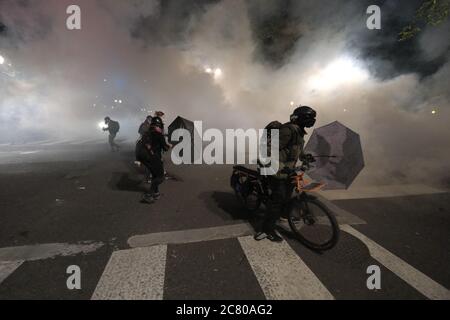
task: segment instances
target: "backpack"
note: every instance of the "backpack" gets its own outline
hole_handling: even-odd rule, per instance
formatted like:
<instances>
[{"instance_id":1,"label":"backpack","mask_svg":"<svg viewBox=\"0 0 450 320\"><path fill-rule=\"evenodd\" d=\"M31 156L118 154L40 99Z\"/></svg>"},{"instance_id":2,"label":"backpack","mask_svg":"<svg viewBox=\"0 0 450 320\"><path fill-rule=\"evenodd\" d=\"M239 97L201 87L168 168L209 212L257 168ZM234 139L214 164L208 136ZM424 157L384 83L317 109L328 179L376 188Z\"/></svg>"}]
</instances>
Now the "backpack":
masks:
<instances>
[{"instance_id":1,"label":"backpack","mask_svg":"<svg viewBox=\"0 0 450 320\"><path fill-rule=\"evenodd\" d=\"M273 121L267 125L265 129L267 130L267 136L263 136L261 144L261 148L265 148L267 150L267 154L270 158L271 154L271 130L280 130L283 128L288 127L291 132L291 139L289 143L289 149L293 146L301 143L300 139L302 139L302 134L296 126L290 123L283 124L277 121ZM291 156L293 159L292 155Z\"/></svg>"},{"instance_id":2,"label":"backpack","mask_svg":"<svg viewBox=\"0 0 450 320\"><path fill-rule=\"evenodd\" d=\"M270 130L280 130L283 125L283 124L278 121L274 121L270 123L263 129L267 130L266 135L262 137L260 146L261 150L265 149L267 153L266 153L270 158L271 154L271 145L272 131Z\"/></svg>"},{"instance_id":3,"label":"backpack","mask_svg":"<svg viewBox=\"0 0 450 320\"><path fill-rule=\"evenodd\" d=\"M111 132L115 134L117 134L118 133L120 129L120 125L119 123L115 121L111 121L108 126L110 131Z\"/></svg>"}]
</instances>

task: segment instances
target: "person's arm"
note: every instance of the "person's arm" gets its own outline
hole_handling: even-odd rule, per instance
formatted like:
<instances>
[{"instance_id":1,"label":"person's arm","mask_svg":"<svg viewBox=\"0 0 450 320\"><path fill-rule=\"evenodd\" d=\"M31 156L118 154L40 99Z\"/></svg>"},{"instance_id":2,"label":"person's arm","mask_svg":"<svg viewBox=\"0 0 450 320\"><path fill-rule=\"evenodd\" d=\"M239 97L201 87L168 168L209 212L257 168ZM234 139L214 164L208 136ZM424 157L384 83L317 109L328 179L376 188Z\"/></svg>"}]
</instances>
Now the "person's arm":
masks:
<instances>
[{"instance_id":1,"label":"person's arm","mask_svg":"<svg viewBox=\"0 0 450 320\"><path fill-rule=\"evenodd\" d=\"M138 132L140 135L144 135L145 131L144 133L144 124L141 124L139 128Z\"/></svg>"},{"instance_id":2,"label":"person's arm","mask_svg":"<svg viewBox=\"0 0 450 320\"><path fill-rule=\"evenodd\" d=\"M164 151L168 151L171 147L171 145L167 144L166 140L163 134L161 134L160 136L159 134L160 143Z\"/></svg>"}]
</instances>

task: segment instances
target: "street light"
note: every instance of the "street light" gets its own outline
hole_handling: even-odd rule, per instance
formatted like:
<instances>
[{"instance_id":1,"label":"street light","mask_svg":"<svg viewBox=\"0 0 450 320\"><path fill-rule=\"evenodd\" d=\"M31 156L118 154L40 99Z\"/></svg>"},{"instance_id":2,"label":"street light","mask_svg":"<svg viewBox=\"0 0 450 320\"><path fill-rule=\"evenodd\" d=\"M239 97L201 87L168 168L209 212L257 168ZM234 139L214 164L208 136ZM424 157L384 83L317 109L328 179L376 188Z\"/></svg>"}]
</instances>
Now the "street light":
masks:
<instances>
[{"instance_id":1,"label":"street light","mask_svg":"<svg viewBox=\"0 0 450 320\"><path fill-rule=\"evenodd\" d=\"M106 127L106 125L104 121L102 121L98 123L98 127L101 129L107 128Z\"/></svg>"},{"instance_id":2,"label":"street light","mask_svg":"<svg viewBox=\"0 0 450 320\"><path fill-rule=\"evenodd\" d=\"M221 69L219 68L218 68L214 70L214 76L216 79L221 77L223 73Z\"/></svg>"}]
</instances>

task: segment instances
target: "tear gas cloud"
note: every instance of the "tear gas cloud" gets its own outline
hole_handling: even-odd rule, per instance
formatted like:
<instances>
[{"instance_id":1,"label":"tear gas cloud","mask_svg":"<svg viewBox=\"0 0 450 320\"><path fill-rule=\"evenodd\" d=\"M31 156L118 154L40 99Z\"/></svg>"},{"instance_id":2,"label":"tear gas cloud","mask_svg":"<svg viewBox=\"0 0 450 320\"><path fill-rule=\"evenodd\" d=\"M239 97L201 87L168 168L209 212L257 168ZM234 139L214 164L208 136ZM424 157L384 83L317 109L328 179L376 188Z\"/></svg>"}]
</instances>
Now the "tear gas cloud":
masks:
<instances>
[{"instance_id":1,"label":"tear gas cloud","mask_svg":"<svg viewBox=\"0 0 450 320\"><path fill-rule=\"evenodd\" d=\"M373 3L358 1L220 0L179 1L59 0L24 1L2 0L0 4L0 54L4 60L0 67L0 140L18 142L56 137L60 139L101 135L98 122L107 116L120 120L124 136L135 139L138 124L153 110L164 109L168 121L179 115L194 120L203 120L206 127L229 128L261 128L273 120L287 121L293 108L290 103L308 105L318 110L318 126L337 120L361 134L367 166L360 182L412 181L426 179L431 182L444 182L450 166L450 129L448 80L450 75L449 52L450 22L425 29L417 38L405 43L398 43L394 26L410 21L420 1L380 2L385 26L375 31L366 29L366 7ZM66 27L66 7L77 3L82 9L82 30L69 32Z\"/></svg>"}]
</instances>

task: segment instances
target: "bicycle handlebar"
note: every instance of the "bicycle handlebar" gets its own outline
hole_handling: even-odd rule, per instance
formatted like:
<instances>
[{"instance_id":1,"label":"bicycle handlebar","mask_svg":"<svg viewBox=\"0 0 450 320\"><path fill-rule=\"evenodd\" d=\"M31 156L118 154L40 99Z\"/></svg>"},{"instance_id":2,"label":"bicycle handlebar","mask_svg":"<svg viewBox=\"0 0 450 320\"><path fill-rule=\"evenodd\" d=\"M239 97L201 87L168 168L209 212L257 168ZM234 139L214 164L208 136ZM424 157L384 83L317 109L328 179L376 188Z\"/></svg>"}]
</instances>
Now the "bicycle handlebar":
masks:
<instances>
[{"instance_id":1,"label":"bicycle handlebar","mask_svg":"<svg viewBox=\"0 0 450 320\"><path fill-rule=\"evenodd\" d=\"M294 174L295 174L300 171L305 172L311 169L312 165L311 164L315 162L317 158L338 158L338 156L324 156L326 155L320 156L314 156L310 154L308 154L301 158L302 164L301 166L290 169L291 168L285 168L284 167L283 172L289 174L289 175Z\"/></svg>"}]
</instances>

